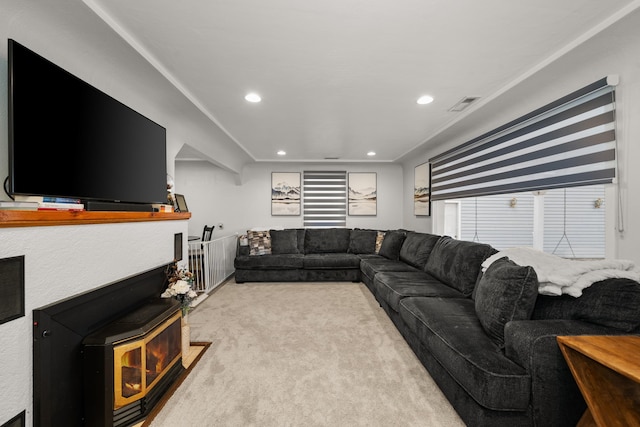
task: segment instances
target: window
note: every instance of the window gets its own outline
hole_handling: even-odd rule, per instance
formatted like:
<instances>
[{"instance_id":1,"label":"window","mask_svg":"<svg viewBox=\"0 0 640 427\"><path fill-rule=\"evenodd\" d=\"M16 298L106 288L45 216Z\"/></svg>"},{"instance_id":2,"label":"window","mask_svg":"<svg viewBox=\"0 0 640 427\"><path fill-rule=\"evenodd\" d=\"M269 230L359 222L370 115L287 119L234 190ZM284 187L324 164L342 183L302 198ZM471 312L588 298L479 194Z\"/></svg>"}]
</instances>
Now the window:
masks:
<instances>
[{"instance_id":1,"label":"window","mask_svg":"<svg viewBox=\"0 0 640 427\"><path fill-rule=\"evenodd\" d=\"M303 217L304 227L317 228L346 227L347 192L347 186L346 171L303 171Z\"/></svg>"},{"instance_id":2,"label":"window","mask_svg":"<svg viewBox=\"0 0 640 427\"><path fill-rule=\"evenodd\" d=\"M459 220L445 210L444 226L445 234L465 240L487 243L499 250L511 247L526 246L567 258L605 258L605 195L604 184L534 192L526 192L458 199L445 201L445 206L459 206Z\"/></svg>"}]
</instances>

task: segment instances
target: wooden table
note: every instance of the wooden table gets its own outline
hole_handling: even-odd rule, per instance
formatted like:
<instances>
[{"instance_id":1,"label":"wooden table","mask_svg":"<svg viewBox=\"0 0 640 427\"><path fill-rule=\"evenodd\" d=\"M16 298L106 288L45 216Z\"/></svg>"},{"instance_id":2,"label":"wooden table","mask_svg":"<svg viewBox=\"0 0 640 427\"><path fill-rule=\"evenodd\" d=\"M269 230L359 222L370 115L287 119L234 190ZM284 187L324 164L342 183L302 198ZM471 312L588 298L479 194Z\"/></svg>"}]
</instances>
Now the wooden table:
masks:
<instances>
[{"instance_id":1,"label":"wooden table","mask_svg":"<svg viewBox=\"0 0 640 427\"><path fill-rule=\"evenodd\" d=\"M640 426L640 336L558 336L557 340L562 352L588 406L587 410L578 423L579 427L588 426L610 427L623 426Z\"/></svg>"}]
</instances>

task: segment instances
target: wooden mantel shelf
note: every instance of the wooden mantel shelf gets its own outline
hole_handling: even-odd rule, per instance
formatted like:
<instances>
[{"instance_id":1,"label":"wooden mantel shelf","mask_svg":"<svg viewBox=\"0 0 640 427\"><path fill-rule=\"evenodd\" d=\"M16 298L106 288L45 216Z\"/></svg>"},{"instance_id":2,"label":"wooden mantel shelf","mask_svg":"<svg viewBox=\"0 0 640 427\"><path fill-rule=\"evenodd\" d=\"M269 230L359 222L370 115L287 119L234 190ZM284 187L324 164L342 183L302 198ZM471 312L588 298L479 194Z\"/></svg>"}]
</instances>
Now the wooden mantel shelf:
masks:
<instances>
[{"instance_id":1,"label":"wooden mantel shelf","mask_svg":"<svg viewBox=\"0 0 640 427\"><path fill-rule=\"evenodd\" d=\"M0 210L0 228L72 225L116 223L131 222L157 221L176 220L187 220L191 217L191 213L175 213L141 212L99 211L29 211L7 210Z\"/></svg>"}]
</instances>

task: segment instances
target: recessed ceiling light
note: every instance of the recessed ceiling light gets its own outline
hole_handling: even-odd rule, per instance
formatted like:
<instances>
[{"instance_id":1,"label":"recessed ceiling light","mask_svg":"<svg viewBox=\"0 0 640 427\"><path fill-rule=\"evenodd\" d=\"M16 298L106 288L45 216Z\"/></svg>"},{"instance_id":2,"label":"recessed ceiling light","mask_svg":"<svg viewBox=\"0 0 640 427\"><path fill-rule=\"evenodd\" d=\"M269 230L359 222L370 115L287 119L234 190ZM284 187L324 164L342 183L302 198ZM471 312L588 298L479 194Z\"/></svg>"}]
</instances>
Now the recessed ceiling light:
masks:
<instances>
[{"instance_id":1,"label":"recessed ceiling light","mask_svg":"<svg viewBox=\"0 0 640 427\"><path fill-rule=\"evenodd\" d=\"M366 154L369 156L375 156L376 154L376 152L372 151L370 151Z\"/></svg>"},{"instance_id":2,"label":"recessed ceiling light","mask_svg":"<svg viewBox=\"0 0 640 427\"><path fill-rule=\"evenodd\" d=\"M279 150L277 153L277 155L282 156L286 155L286 152L283 150Z\"/></svg>"},{"instance_id":3,"label":"recessed ceiling light","mask_svg":"<svg viewBox=\"0 0 640 427\"><path fill-rule=\"evenodd\" d=\"M419 98L418 97L417 103L421 105L428 104L432 102L433 102L434 98L428 95L424 95Z\"/></svg>"},{"instance_id":4,"label":"recessed ceiling light","mask_svg":"<svg viewBox=\"0 0 640 427\"><path fill-rule=\"evenodd\" d=\"M245 96L245 100L249 101L247 102L257 103L261 101L261 98L258 94L254 93L250 93Z\"/></svg>"}]
</instances>

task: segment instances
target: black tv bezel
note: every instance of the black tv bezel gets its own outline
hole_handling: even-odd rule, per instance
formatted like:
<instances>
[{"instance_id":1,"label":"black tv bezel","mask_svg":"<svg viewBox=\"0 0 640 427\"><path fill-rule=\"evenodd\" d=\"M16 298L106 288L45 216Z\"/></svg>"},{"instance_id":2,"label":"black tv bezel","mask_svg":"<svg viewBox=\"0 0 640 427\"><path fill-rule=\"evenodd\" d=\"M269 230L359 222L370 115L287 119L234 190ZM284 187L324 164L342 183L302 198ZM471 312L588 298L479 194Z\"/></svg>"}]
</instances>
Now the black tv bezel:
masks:
<instances>
[{"instance_id":1,"label":"black tv bezel","mask_svg":"<svg viewBox=\"0 0 640 427\"><path fill-rule=\"evenodd\" d=\"M87 204L94 201L93 206L100 206L93 210L153 210L149 207L153 204L167 203L166 196L166 171L167 161L166 128L120 101L78 77L46 58L13 39L8 38L8 55L7 59L8 75L8 174L5 186L6 192L13 198L17 196L37 196L71 198L78 199ZM94 94L114 102L123 108L133 113L149 123L157 126L163 135L163 143L158 145L158 149L163 149L163 182L158 187L157 194L146 196L134 201L129 198L107 198L94 194L67 194L63 191L58 194L39 194L34 192L16 191L15 180L15 154L14 105L15 100L13 83L15 79L13 65L13 50L16 45L60 71L66 76L88 89Z\"/></svg>"}]
</instances>

